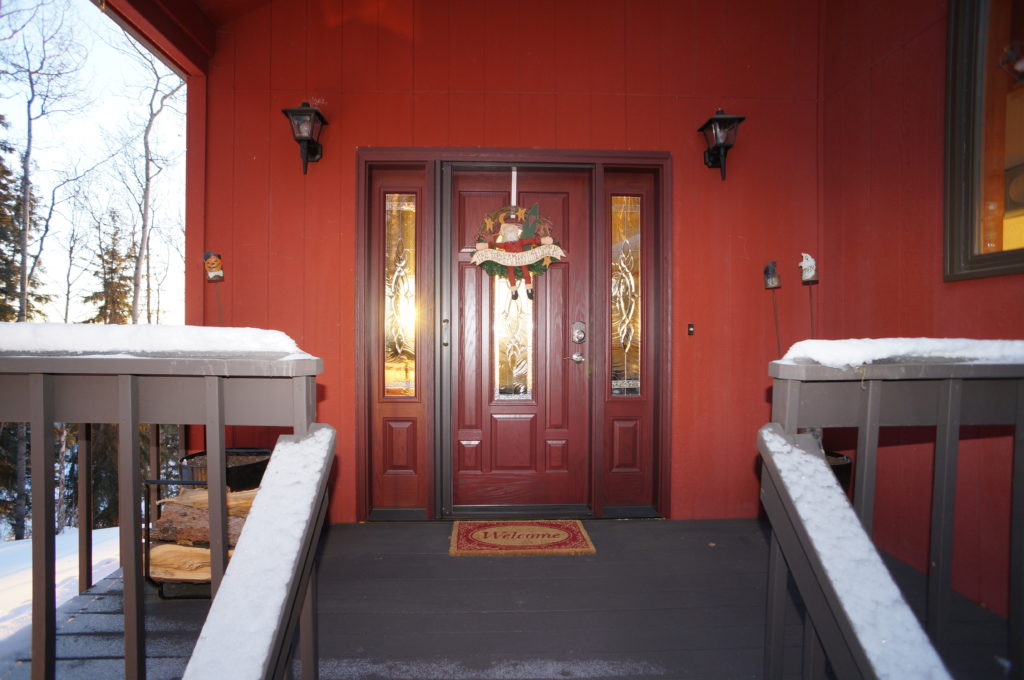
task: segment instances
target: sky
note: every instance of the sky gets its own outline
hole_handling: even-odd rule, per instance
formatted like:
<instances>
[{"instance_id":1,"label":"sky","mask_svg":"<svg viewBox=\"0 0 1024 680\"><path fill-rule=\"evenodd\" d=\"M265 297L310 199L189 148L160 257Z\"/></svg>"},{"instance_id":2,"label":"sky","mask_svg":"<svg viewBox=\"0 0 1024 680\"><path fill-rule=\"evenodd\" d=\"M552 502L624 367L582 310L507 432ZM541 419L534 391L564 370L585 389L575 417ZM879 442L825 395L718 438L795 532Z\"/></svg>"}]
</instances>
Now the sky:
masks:
<instances>
[{"instance_id":1,"label":"sky","mask_svg":"<svg viewBox=\"0 0 1024 680\"><path fill-rule=\"evenodd\" d=\"M71 19L76 23L75 36L87 46L88 56L81 74L89 105L81 112L69 115L56 114L36 123L33 156L36 162L34 173L40 186L52 181L57 171L70 165L87 168L104 155L108 140L131 116L142 116L144 109L138 94L139 73L125 57L107 44L123 39L124 33L89 0L68 0ZM163 186L158 195L158 225L164 233L178 232L184 220L184 116L164 115L159 133L160 143L173 150L178 161L162 175ZM57 299L45 308L46 321L63 321L63 281L69 263L65 244L67 219L62 219L45 242L42 260L45 268L42 279L49 293L56 293ZM181 234L177 233L177 249L153 234L152 256L171 262L160 302L164 323L183 323L184 288ZM9 122L8 138L18 147L24 140L24 100L4 94L0 99L0 112ZM69 322L83 321L91 315L89 307L74 299ZM92 285L87 274L79 279L78 286L84 290ZM4 9L29 4L30 0L3 3ZM49 196L49 189L36 192L40 196Z\"/></svg>"}]
</instances>

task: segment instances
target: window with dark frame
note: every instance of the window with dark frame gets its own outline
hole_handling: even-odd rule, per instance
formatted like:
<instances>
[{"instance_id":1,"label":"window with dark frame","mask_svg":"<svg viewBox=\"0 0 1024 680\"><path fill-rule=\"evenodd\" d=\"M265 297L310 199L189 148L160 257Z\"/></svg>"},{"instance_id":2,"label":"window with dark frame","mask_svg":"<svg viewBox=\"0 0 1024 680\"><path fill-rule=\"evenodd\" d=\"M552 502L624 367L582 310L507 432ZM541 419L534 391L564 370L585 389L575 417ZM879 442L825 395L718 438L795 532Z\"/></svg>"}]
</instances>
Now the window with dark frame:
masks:
<instances>
[{"instance_id":1,"label":"window with dark frame","mask_svg":"<svg viewBox=\"0 0 1024 680\"><path fill-rule=\"evenodd\" d=\"M947 61L946 168L945 185L945 279L952 280L1024 272L1024 0L951 0L949 7L949 31Z\"/></svg>"}]
</instances>

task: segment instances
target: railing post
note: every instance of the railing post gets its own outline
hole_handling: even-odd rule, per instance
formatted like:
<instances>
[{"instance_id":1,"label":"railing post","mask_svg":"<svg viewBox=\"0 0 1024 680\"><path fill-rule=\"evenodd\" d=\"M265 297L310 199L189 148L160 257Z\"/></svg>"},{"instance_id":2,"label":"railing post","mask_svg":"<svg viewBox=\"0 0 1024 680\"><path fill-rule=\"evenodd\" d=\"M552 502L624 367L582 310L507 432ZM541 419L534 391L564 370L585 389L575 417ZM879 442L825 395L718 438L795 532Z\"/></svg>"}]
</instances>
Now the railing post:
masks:
<instances>
[{"instance_id":1,"label":"railing post","mask_svg":"<svg viewBox=\"0 0 1024 680\"><path fill-rule=\"evenodd\" d=\"M316 546L314 552L309 579L303 598L298 630L302 680L319 680L319 662L317 610L317 567ZM315 420L316 411L315 392L315 378L310 375L292 378L294 418L293 432L297 436L303 436L308 433L310 424Z\"/></svg>"},{"instance_id":2,"label":"railing post","mask_svg":"<svg viewBox=\"0 0 1024 680\"><path fill-rule=\"evenodd\" d=\"M32 474L31 494L32 506L32 583L32 676L34 680L50 679L55 676L56 653L55 572L55 522L53 460L54 447L53 420L53 393L52 376L44 374L30 374L30 405L31 412L30 455Z\"/></svg>"},{"instance_id":3,"label":"railing post","mask_svg":"<svg viewBox=\"0 0 1024 680\"><path fill-rule=\"evenodd\" d=\"M226 465L224 421L223 378L216 376L207 376L205 380L206 412L205 430L206 438L208 507L210 524L211 596L215 596L227 565L228 540L227 536L226 481Z\"/></svg>"},{"instance_id":4,"label":"railing post","mask_svg":"<svg viewBox=\"0 0 1024 680\"><path fill-rule=\"evenodd\" d=\"M875 499L878 441L880 420L882 381L872 380L867 382L859 406L857 449L855 463L855 476L853 506L868 536L872 535Z\"/></svg>"},{"instance_id":5,"label":"railing post","mask_svg":"<svg viewBox=\"0 0 1024 680\"><path fill-rule=\"evenodd\" d=\"M118 488L119 542L123 581L124 637L124 667L126 680L145 679L145 643L144 610L141 565L142 548L140 520L141 478L138 454L139 438L138 378L133 375L118 375Z\"/></svg>"},{"instance_id":6,"label":"railing post","mask_svg":"<svg viewBox=\"0 0 1024 680\"><path fill-rule=\"evenodd\" d=\"M939 395L933 482L930 552L928 578L927 629L935 647L942 647L948 622L948 606L951 589L953 533L959 435L961 417L962 379L950 379L943 382Z\"/></svg>"},{"instance_id":7,"label":"railing post","mask_svg":"<svg viewBox=\"0 0 1024 680\"><path fill-rule=\"evenodd\" d=\"M79 423L77 455L78 471L78 496L77 501L79 553L79 594L83 593L92 586L92 540L93 518L92 469L92 425L87 423Z\"/></svg>"},{"instance_id":8,"label":"railing post","mask_svg":"<svg viewBox=\"0 0 1024 680\"><path fill-rule=\"evenodd\" d=\"M764 677L768 680L778 680L783 677L784 665L784 638L785 608L789 571L776 534L773 528L770 533L767 595L765 625Z\"/></svg>"},{"instance_id":9,"label":"railing post","mask_svg":"<svg viewBox=\"0 0 1024 680\"><path fill-rule=\"evenodd\" d=\"M150 479L160 479L160 425L152 423L149 427L149 445L148 450ZM153 515L153 519L159 519L160 507L157 503L160 499L160 484L153 484L147 491L149 504L152 509Z\"/></svg>"}]
</instances>

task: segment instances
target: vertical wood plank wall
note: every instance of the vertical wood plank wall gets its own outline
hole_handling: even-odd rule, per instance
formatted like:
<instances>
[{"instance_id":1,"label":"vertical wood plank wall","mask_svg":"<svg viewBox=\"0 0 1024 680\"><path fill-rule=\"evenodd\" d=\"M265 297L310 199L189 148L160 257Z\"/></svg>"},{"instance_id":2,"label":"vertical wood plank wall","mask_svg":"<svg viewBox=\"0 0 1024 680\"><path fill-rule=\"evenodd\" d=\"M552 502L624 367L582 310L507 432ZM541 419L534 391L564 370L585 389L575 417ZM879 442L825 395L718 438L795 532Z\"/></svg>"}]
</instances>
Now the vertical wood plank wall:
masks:
<instances>
[{"instance_id":1,"label":"vertical wood plank wall","mask_svg":"<svg viewBox=\"0 0 1024 680\"><path fill-rule=\"evenodd\" d=\"M1024 337L1020 314L1024 277L945 283L941 282L943 117L945 9L942 3L863 3L856 0L718 3L674 0L270 0L219 26L207 84L205 231L189 226L190 253L211 249L224 255L225 282L192 286L189 298L189 322L278 328L326 362L318 393L320 418L339 430L331 521L353 521L356 516L356 368L351 346L362 301L356 298L356 147L372 146L500 147L669 151L673 158L673 396L672 505L673 518L748 517L758 514L755 432L769 417L767 362L776 357L771 295L763 289L761 270L768 260L778 260L783 286L777 296L783 348L810 335L807 289L798 284L800 252L812 252L821 265L821 283L815 291L819 337L886 335ZM983 564L1007 544L988 530L987 498L999 495L1008 454L997 446L995 467L965 471L957 543L971 545L971 588L985 593ZM902 494L888 495L880 488L878 523L883 546L906 558L919 553L925 519ZM330 122L322 138L325 157L304 176L281 109L306 100L318 105ZM703 142L695 130L718 108L747 117L729 159L727 181L702 165ZM931 453L915 451L893 464L892 478L907 490L920 458ZM201 262L193 257L187 262L189 281L202 281ZM927 507L927 480L922 477L919 503Z\"/></svg>"}]
</instances>

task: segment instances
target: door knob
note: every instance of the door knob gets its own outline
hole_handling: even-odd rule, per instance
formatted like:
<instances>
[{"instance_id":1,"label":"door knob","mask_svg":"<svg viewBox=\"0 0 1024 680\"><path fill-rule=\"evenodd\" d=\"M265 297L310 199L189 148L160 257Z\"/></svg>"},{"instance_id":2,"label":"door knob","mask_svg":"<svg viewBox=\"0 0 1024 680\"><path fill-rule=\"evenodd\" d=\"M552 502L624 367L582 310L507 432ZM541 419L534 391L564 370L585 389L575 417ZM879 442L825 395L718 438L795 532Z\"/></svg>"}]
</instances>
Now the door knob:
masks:
<instances>
[{"instance_id":1,"label":"door knob","mask_svg":"<svg viewBox=\"0 0 1024 680\"><path fill-rule=\"evenodd\" d=\"M582 352L577 351L572 355L568 357L563 358L567 360L572 360L573 362L578 364L584 362L585 358Z\"/></svg>"}]
</instances>

